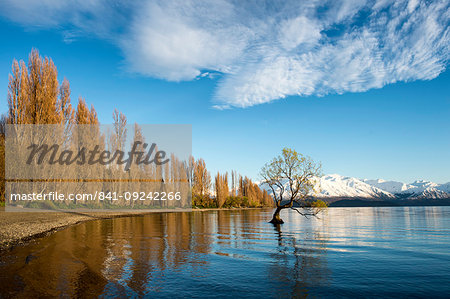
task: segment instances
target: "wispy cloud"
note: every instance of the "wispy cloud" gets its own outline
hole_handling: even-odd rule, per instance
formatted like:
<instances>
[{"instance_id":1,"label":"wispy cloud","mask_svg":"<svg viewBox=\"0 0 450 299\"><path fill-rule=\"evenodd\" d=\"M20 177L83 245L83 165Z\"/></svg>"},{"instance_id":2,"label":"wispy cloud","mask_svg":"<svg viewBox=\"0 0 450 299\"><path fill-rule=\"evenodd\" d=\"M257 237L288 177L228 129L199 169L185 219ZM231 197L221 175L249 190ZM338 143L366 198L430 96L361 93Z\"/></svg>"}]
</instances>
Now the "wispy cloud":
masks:
<instances>
[{"instance_id":1,"label":"wispy cloud","mask_svg":"<svg viewBox=\"0 0 450 299\"><path fill-rule=\"evenodd\" d=\"M211 1L137 1L132 5L118 1L44 1L38 5L30 5L31 1L10 1L0 0L3 15L27 26L54 26L69 25L81 32L86 32L110 39L122 49L131 71L154 77L175 81L209 77L205 74L221 73L213 101L216 107L247 107L283 98L292 95L302 96L364 91L400 81L427 80L435 78L444 71L450 57L450 5L448 1L391 1L387 0L371 1L227 1L223 0Z\"/></svg>"}]
</instances>

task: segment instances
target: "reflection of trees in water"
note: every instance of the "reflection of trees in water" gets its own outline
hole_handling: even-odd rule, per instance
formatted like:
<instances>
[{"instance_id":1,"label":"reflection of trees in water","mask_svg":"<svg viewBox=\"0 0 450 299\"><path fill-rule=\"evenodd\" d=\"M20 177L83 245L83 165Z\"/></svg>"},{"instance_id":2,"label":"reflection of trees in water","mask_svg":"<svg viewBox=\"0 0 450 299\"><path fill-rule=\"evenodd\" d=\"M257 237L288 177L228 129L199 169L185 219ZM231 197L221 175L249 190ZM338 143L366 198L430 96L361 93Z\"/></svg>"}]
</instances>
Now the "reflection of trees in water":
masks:
<instances>
[{"instance_id":1,"label":"reflection of trees in water","mask_svg":"<svg viewBox=\"0 0 450 299\"><path fill-rule=\"evenodd\" d=\"M327 265L326 254L327 240L322 233L317 230L306 231L301 235L297 235L293 233L282 233L282 226L278 225L273 225L278 242L278 252L271 254L273 261L268 269L269 280L273 282L272 290L274 297L307 297L312 288L328 283L330 272Z\"/></svg>"},{"instance_id":2,"label":"reflection of trees in water","mask_svg":"<svg viewBox=\"0 0 450 299\"><path fill-rule=\"evenodd\" d=\"M141 217L120 218L88 222L57 233L27 246L15 249L10 255L14 260L10 263L0 264L0 293L26 297L33 294L40 296L94 297L100 295L120 297L127 296L143 296L182 286L189 287L189 283L181 279L189 278L200 281L214 275L215 265L210 264L212 255L225 255L234 258L241 258L235 249L253 249L256 240L270 240L270 228L266 221L267 215L257 210L246 211L227 211L180 213L159 213ZM269 278L274 284L271 288L276 289L279 295L292 296L298 294L306 294L310 286L326 281L324 250L326 243L318 232L311 231L305 241L300 241L294 236L277 229L278 252L270 255L273 263L269 270ZM312 241L316 242L314 250L306 246Z\"/></svg>"},{"instance_id":3,"label":"reflection of trees in water","mask_svg":"<svg viewBox=\"0 0 450 299\"><path fill-rule=\"evenodd\" d=\"M209 219L203 217L193 217L188 213L159 213L143 217L120 218L90 222L64 230L28 246L17 248L10 255L10 260L4 264L0 264L1 294L22 295L39 294L43 296L89 297L104 294L144 296L147 291L157 291L165 286L164 272L177 271L182 264L191 269L191 273L201 273L206 263L203 259L195 257L200 254L210 252L208 247L211 242ZM203 233L190 234L194 227L198 231Z\"/></svg>"},{"instance_id":4,"label":"reflection of trees in water","mask_svg":"<svg viewBox=\"0 0 450 299\"><path fill-rule=\"evenodd\" d=\"M124 222L130 225L126 239L128 247L116 241L121 240L120 234L112 237L115 243L110 245L112 249L114 258L118 258L123 261L117 264L117 270L111 271L112 267L105 264L104 269L111 273L107 278L113 284L105 289L106 294L121 295L132 295L143 296L150 292L158 292L170 284L170 273L179 271L190 272L193 276L201 274L207 262L201 258L201 254L208 253L211 236L208 215L203 214L198 217L193 217L188 213L162 213L144 217L136 217L128 219L115 219L118 223ZM119 231L114 227L113 234ZM191 230L197 232L192 235Z\"/></svg>"}]
</instances>

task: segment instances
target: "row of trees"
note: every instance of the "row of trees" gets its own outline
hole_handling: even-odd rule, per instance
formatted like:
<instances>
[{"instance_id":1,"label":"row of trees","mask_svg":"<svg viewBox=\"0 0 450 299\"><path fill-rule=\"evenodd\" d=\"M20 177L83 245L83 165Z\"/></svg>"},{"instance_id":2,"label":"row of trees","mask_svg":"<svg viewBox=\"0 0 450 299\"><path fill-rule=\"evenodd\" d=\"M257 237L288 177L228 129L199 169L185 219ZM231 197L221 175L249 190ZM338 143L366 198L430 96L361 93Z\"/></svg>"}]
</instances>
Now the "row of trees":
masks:
<instances>
[{"instance_id":1,"label":"row of trees","mask_svg":"<svg viewBox=\"0 0 450 299\"><path fill-rule=\"evenodd\" d=\"M272 206L273 202L272 198L266 191L259 188L259 186L250 179L239 174L235 171L231 172L230 182L228 172L222 174L218 172L215 177L213 182L209 173L206 169L205 162L201 159L196 161L192 158L191 163L193 171L193 177L191 178L192 186L193 206L201 208L220 208L243 207L255 207Z\"/></svg>"},{"instance_id":2,"label":"row of trees","mask_svg":"<svg viewBox=\"0 0 450 299\"><path fill-rule=\"evenodd\" d=\"M98 116L93 106L89 108L84 99L79 97L76 107L72 107L70 85L66 78L60 84L57 79L58 75L56 67L50 58L40 56L38 50L32 50L27 65L22 61L14 60L9 80L8 93L8 111L0 120L0 170L2 175L0 193L4 201L5 189L5 124L59 124L63 129L61 135L65 141L67 148L76 148L80 139L89 140L111 151L125 149L127 137L127 119L125 115L117 110L114 111L112 132L89 131L81 133L73 129L75 125L91 125L90 127L99 128ZM232 170L230 181L228 173L222 174L218 173L213 181L203 159L196 160L192 157L186 162L179 161L176 157L172 156L170 162L162 166L152 165L133 165L127 172L119 167L105 167L94 170L103 177L112 177L122 179L113 183L114 190L119 192L128 188L127 180L143 178L153 178L152 183L163 182L168 193L170 189L189 188L184 192L192 192L193 206L200 207L248 207L271 206L273 201L270 196L247 177L243 177ZM132 145L135 141L145 142L141 129L136 123L133 127ZM90 183L95 188L112 188L100 182ZM171 205L168 201L158 201L158 205L164 206ZM80 180L80 187L88 183ZM140 187L145 188L148 182L144 182Z\"/></svg>"}]
</instances>

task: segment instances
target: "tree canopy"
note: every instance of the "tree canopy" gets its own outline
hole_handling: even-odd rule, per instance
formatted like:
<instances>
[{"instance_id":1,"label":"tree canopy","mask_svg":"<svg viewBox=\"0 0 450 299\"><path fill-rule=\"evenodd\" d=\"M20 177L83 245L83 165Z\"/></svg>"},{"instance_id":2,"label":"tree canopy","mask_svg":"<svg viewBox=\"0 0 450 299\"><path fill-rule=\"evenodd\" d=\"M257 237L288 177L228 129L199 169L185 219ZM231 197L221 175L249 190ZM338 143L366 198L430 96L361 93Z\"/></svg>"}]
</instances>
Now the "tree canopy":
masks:
<instances>
[{"instance_id":1,"label":"tree canopy","mask_svg":"<svg viewBox=\"0 0 450 299\"><path fill-rule=\"evenodd\" d=\"M263 184L267 184L272 193L273 199L277 209L274 214L273 218L271 222L276 224L284 222L280 217L280 210L287 208L293 209L303 216L315 216L320 212L323 207L322 203L317 203L313 204L307 201L315 192L316 180L321 174L321 164L314 161L309 157L305 156L290 148L284 148L279 156L276 157L262 168L260 174Z\"/></svg>"}]
</instances>

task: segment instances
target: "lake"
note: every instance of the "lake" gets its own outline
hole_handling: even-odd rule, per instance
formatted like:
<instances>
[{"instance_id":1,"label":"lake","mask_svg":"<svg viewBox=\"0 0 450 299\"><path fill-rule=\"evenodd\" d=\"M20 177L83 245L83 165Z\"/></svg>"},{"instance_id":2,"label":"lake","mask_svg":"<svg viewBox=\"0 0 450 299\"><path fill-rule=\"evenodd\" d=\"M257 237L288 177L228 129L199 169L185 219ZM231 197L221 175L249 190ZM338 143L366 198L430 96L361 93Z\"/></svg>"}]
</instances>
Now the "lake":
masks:
<instances>
[{"instance_id":1,"label":"lake","mask_svg":"<svg viewBox=\"0 0 450 299\"><path fill-rule=\"evenodd\" d=\"M20 296L105 297L115 296L186 297L331 297L379 296L388 297L448 297L450 293L450 207L370 207L366 208L330 208L318 218L307 219L291 211L282 211L282 217L286 224L276 227L268 223L272 210L197 211L190 213L157 213L143 216L90 221L71 227L35 241L26 246L18 247L0 257L0 297Z\"/></svg>"}]
</instances>

